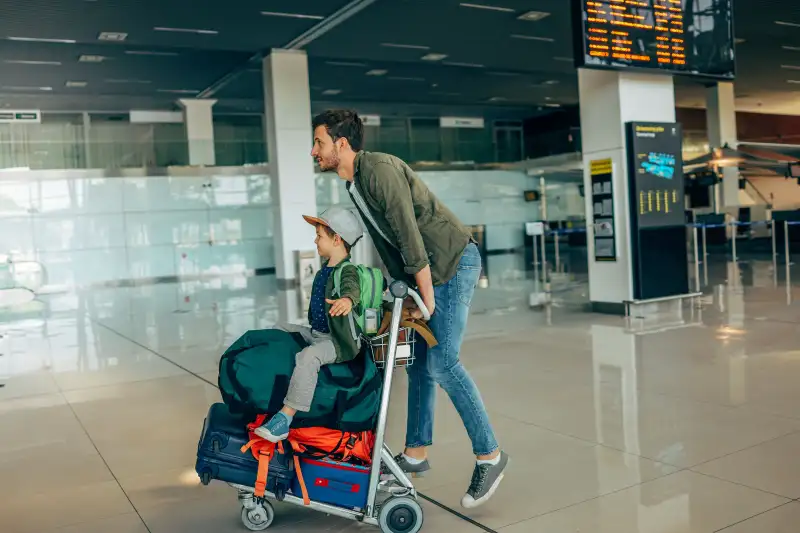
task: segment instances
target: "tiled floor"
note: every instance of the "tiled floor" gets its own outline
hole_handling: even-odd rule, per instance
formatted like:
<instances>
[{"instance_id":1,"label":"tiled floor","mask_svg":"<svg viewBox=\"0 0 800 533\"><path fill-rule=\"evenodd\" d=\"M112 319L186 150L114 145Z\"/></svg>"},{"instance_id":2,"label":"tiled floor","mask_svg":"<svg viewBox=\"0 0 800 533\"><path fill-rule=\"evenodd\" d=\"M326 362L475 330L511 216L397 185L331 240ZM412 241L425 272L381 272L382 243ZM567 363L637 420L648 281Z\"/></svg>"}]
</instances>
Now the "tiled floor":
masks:
<instances>
[{"instance_id":1,"label":"tiled floor","mask_svg":"<svg viewBox=\"0 0 800 533\"><path fill-rule=\"evenodd\" d=\"M463 359L480 386L502 444L512 457L513 468L493 502L464 514L487 529L507 533L795 533L800 522L800 365L800 311L794 301L800 294L766 263L744 264L740 273L723 270L717 285L708 285L701 308L687 308L682 319L645 324L583 313L578 305L587 288L573 277L558 278L556 304L547 312L526 309L531 284L519 269L519 258L493 258L491 288L478 294ZM214 384L218 355L246 329L266 327L279 318L274 282L268 277L54 295L1 314L0 401L0 531L12 533L222 533L243 531L234 492L225 485L200 486L193 470L198 433L208 406L220 398ZM455 510L471 473L470 445L451 403L441 395L431 459L435 470L416 485L425 495ZM277 506L276 531L361 531L370 529L289 506ZM482 528L425 501L426 531L479 532ZM398 373L389 429L391 445L403 443L405 380Z\"/></svg>"}]
</instances>

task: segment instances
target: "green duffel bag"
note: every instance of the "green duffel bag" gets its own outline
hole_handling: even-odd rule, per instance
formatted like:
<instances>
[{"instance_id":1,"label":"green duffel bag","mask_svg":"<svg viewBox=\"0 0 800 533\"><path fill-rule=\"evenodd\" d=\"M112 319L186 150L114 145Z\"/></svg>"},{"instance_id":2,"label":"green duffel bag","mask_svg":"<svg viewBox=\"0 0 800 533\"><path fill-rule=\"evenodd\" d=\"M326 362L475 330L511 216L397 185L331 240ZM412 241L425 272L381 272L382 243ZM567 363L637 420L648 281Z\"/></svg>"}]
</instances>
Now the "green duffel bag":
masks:
<instances>
[{"instance_id":1,"label":"green duffel bag","mask_svg":"<svg viewBox=\"0 0 800 533\"><path fill-rule=\"evenodd\" d=\"M274 414L282 408L294 367L296 354L307 345L299 334L272 329L248 331L225 351L220 361L218 385L224 401L232 412L253 419L259 414ZM310 412L296 414L292 424L292 428L321 427L350 432L374 430L380 403L382 378L371 357L362 355L349 362L322 366Z\"/></svg>"}]
</instances>

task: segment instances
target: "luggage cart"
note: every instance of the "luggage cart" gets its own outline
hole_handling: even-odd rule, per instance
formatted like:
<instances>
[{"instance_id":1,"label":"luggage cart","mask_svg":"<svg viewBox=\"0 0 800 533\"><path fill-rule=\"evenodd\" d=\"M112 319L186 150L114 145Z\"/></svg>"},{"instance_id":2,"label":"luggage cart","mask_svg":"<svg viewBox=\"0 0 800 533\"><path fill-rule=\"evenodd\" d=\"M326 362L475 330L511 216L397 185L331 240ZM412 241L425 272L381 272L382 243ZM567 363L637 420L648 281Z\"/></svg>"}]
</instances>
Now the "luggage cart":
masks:
<instances>
[{"instance_id":1,"label":"luggage cart","mask_svg":"<svg viewBox=\"0 0 800 533\"><path fill-rule=\"evenodd\" d=\"M423 511L417 500L417 493L410 479L397 464L391 451L385 443L385 434L394 368L410 366L413 362L414 332L409 327L400 340L402 310L404 301L410 296L417 304L425 320L430 320L430 315L419 294L402 281L393 281L388 290L394 303L390 328L387 334L370 339L370 352L381 347L384 351L384 376L382 394L376 430L366 507L362 509L353 509L312 501L307 507L313 510L379 527L382 533L418 533L423 526ZM238 498L242 506L241 517L244 526L251 531L263 531L271 526L275 517L275 511L269 500L276 499L275 495L267 492L264 499L254 497L254 488L232 484L238 491ZM303 498L287 493L281 501L304 507ZM389 484L380 482L382 471L394 477L394 481ZM397 359L398 347L402 347L401 360Z\"/></svg>"}]
</instances>

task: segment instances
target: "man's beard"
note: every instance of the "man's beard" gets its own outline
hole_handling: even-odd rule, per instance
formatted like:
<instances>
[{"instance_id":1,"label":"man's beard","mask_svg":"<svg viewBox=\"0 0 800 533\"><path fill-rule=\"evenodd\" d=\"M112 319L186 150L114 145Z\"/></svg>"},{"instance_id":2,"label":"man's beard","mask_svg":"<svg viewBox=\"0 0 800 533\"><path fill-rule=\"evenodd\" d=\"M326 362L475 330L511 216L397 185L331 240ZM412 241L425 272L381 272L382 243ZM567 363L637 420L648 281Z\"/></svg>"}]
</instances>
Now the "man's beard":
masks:
<instances>
[{"instance_id":1,"label":"man's beard","mask_svg":"<svg viewBox=\"0 0 800 533\"><path fill-rule=\"evenodd\" d=\"M340 163L338 151L334 151L334 152L329 158L321 160L319 164L320 166L320 170L324 172L337 171Z\"/></svg>"}]
</instances>

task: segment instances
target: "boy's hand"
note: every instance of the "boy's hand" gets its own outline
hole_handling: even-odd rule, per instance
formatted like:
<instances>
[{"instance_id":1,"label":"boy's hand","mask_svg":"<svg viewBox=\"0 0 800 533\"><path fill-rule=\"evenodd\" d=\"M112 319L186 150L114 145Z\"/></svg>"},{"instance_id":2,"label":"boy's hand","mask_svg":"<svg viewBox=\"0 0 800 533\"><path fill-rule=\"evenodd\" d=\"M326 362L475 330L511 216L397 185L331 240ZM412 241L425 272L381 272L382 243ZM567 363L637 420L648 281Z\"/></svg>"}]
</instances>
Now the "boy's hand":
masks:
<instances>
[{"instance_id":1,"label":"boy's hand","mask_svg":"<svg viewBox=\"0 0 800 533\"><path fill-rule=\"evenodd\" d=\"M352 310L353 304L350 298L345 297L337 300L326 299L326 302L331 305L330 315L335 317L348 315Z\"/></svg>"}]
</instances>

